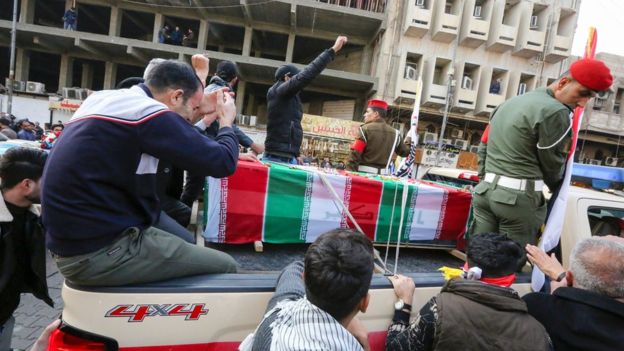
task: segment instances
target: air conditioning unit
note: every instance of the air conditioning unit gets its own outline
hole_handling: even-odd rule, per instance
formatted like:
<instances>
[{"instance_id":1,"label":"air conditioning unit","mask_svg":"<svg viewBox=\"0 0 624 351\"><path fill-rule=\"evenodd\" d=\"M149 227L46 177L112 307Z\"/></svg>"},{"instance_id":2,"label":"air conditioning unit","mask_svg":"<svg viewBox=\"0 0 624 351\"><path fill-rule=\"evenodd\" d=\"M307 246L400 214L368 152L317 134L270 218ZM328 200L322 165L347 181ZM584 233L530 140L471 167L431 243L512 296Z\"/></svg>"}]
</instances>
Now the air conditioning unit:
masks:
<instances>
[{"instance_id":1,"label":"air conditioning unit","mask_svg":"<svg viewBox=\"0 0 624 351\"><path fill-rule=\"evenodd\" d=\"M454 143L455 147L456 147L461 150L466 150L468 147L468 141L466 140L460 139L456 139Z\"/></svg>"},{"instance_id":2,"label":"air conditioning unit","mask_svg":"<svg viewBox=\"0 0 624 351\"><path fill-rule=\"evenodd\" d=\"M522 95L526 92L527 88L527 84L525 83L520 83L518 87L518 90L517 95Z\"/></svg>"},{"instance_id":3,"label":"air conditioning unit","mask_svg":"<svg viewBox=\"0 0 624 351\"><path fill-rule=\"evenodd\" d=\"M78 96L80 100L85 100L88 96L88 89L77 89L77 96Z\"/></svg>"},{"instance_id":4,"label":"air conditioning unit","mask_svg":"<svg viewBox=\"0 0 624 351\"><path fill-rule=\"evenodd\" d=\"M538 29L538 16L534 15L531 16L530 25L530 29Z\"/></svg>"},{"instance_id":5,"label":"air conditioning unit","mask_svg":"<svg viewBox=\"0 0 624 351\"><path fill-rule=\"evenodd\" d=\"M462 138L463 136L463 130L459 129L453 129L451 132L451 137L454 138Z\"/></svg>"},{"instance_id":6,"label":"air conditioning unit","mask_svg":"<svg viewBox=\"0 0 624 351\"><path fill-rule=\"evenodd\" d=\"M409 65L406 65L404 74L404 78L410 80L417 80L418 76L417 68Z\"/></svg>"},{"instance_id":7,"label":"air conditioning unit","mask_svg":"<svg viewBox=\"0 0 624 351\"><path fill-rule=\"evenodd\" d=\"M616 167L618 163L618 158L612 157L607 157L605 161L605 165L610 166Z\"/></svg>"},{"instance_id":8,"label":"air conditioning unit","mask_svg":"<svg viewBox=\"0 0 624 351\"><path fill-rule=\"evenodd\" d=\"M32 93L37 93L44 94L45 92L45 84L38 82L28 81L26 85L26 91Z\"/></svg>"},{"instance_id":9,"label":"air conditioning unit","mask_svg":"<svg viewBox=\"0 0 624 351\"><path fill-rule=\"evenodd\" d=\"M415 0L415 4L416 6L424 8L425 6L425 0Z\"/></svg>"},{"instance_id":10,"label":"air conditioning unit","mask_svg":"<svg viewBox=\"0 0 624 351\"><path fill-rule=\"evenodd\" d=\"M482 17L482 6L478 5L477 4L474 8L473 15L476 19L477 18L481 19Z\"/></svg>"},{"instance_id":11,"label":"air conditioning unit","mask_svg":"<svg viewBox=\"0 0 624 351\"><path fill-rule=\"evenodd\" d=\"M62 94L63 98L68 99L75 99L73 100L79 99L75 88L69 88L66 87L62 88Z\"/></svg>"},{"instance_id":12,"label":"air conditioning unit","mask_svg":"<svg viewBox=\"0 0 624 351\"><path fill-rule=\"evenodd\" d=\"M478 151L478 145L471 145L469 149L470 152L473 153L477 153Z\"/></svg>"},{"instance_id":13,"label":"air conditioning unit","mask_svg":"<svg viewBox=\"0 0 624 351\"><path fill-rule=\"evenodd\" d=\"M25 91L26 89L26 82L22 81L14 80L13 83L13 91ZM11 82L7 77L5 80L5 86L8 88L11 83Z\"/></svg>"},{"instance_id":14,"label":"air conditioning unit","mask_svg":"<svg viewBox=\"0 0 624 351\"><path fill-rule=\"evenodd\" d=\"M463 89L472 90L473 80L469 76L465 76L462 78L462 82L461 87Z\"/></svg>"},{"instance_id":15,"label":"air conditioning unit","mask_svg":"<svg viewBox=\"0 0 624 351\"><path fill-rule=\"evenodd\" d=\"M599 160L594 159L590 159L589 162L590 164L595 165L601 165L601 161Z\"/></svg>"},{"instance_id":16,"label":"air conditioning unit","mask_svg":"<svg viewBox=\"0 0 624 351\"><path fill-rule=\"evenodd\" d=\"M429 132L425 132L423 139L423 143L434 143L436 142L438 137L437 134Z\"/></svg>"}]
</instances>

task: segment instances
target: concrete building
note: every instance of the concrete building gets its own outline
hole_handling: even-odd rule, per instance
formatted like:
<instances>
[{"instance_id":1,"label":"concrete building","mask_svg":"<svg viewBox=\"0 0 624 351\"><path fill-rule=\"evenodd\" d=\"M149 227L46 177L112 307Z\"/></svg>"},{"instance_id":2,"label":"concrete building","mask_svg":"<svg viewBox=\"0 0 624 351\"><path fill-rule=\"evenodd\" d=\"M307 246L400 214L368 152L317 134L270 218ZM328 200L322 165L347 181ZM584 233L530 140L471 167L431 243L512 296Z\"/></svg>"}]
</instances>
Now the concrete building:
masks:
<instances>
[{"instance_id":1,"label":"concrete building","mask_svg":"<svg viewBox=\"0 0 624 351\"><path fill-rule=\"evenodd\" d=\"M266 122L266 92L272 83L274 70L285 62L305 65L324 49L330 47L337 35L348 35L349 44L323 73L302 95L305 112L330 117L360 120L366 99L381 98L392 104L391 116L398 125L407 123L416 97L415 80L422 80L420 133L439 133L447 92L451 88L449 128L443 137L454 143L456 138L465 149L476 143L493 109L506 99L547 84L560 75L570 53L580 0L572 0L281 0L268 2L251 0L75 0L78 16L77 32L62 29L61 15L75 1L21 0L17 37L16 80L44 82L47 92L62 92L64 86L107 90L126 77L140 75L146 63L153 57L188 59L197 52L206 52L211 59L212 69L221 59L238 62L243 80L237 91L237 102L240 113L258 116L258 123ZM7 75L12 1L1 1L0 7L0 80ZM194 38L179 46L158 42L158 32L165 25L193 30Z\"/></svg>"},{"instance_id":2,"label":"concrete building","mask_svg":"<svg viewBox=\"0 0 624 351\"><path fill-rule=\"evenodd\" d=\"M421 139L436 140L439 136L442 117L450 87L449 125L442 137L464 149L477 144L494 108L507 99L550 83L566 70L581 1L537 0L411 0L396 2L395 6L387 8L388 26L378 55L374 59L375 76L379 79L379 88L375 95L394 104L394 114L407 118L411 112L416 94L416 79L422 79L422 87L419 132Z\"/></svg>"},{"instance_id":3,"label":"concrete building","mask_svg":"<svg viewBox=\"0 0 624 351\"><path fill-rule=\"evenodd\" d=\"M597 53L596 58L603 60L610 69L614 77L614 81L609 91L601 96L594 99L586 108L580 134L580 140L577 147L578 161L580 162L622 167L624 160L624 150L620 145L624 146L624 57L605 53Z\"/></svg>"}]
</instances>

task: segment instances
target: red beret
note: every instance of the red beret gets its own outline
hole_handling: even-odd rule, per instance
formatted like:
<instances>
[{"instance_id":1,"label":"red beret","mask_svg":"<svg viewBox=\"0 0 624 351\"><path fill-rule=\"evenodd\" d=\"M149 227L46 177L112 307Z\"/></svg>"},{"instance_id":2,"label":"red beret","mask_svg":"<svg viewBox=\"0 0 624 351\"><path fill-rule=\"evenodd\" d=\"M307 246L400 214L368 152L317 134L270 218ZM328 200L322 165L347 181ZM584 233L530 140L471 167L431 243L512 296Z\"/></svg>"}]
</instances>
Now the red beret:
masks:
<instances>
[{"instance_id":1,"label":"red beret","mask_svg":"<svg viewBox=\"0 0 624 351\"><path fill-rule=\"evenodd\" d=\"M602 61L594 59L586 59L579 59L570 66L570 70L571 76L583 86L594 91L603 91L608 89L611 85L613 81L613 78L609 69Z\"/></svg>"},{"instance_id":2,"label":"red beret","mask_svg":"<svg viewBox=\"0 0 624 351\"><path fill-rule=\"evenodd\" d=\"M368 101L368 107L375 108L379 108L385 110L386 112L388 108L388 104L383 100L378 100L374 99Z\"/></svg>"}]
</instances>

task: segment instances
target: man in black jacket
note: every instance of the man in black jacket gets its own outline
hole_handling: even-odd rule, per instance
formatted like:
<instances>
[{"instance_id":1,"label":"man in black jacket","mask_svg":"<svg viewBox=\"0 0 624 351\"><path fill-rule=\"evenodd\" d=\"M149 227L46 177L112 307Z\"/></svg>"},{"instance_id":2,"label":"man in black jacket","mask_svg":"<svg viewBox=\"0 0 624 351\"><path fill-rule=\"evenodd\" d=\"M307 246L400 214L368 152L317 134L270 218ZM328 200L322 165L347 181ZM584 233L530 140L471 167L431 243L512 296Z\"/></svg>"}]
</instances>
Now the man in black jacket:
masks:
<instances>
[{"instance_id":1,"label":"man in black jacket","mask_svg":"<svg viewBox=\"0 0 624 351\"><path fill-rule=\"evenodd\" d=\"M39 224L38 210L31 205L39 202L40 193L39 182L42 174L45 161L45 153L36 149L24 148L14 148L7 151L0 161L0 176L2 180L0 202L0 309L0 350L9 350L14 323L13 312L19 305L21 293L29 292L53 307L53 303L48 294L46 278L45 238Z\"/></svg>"},{"instance_id":2,"label":"man in black jacket","mask_svg":"<svg viewBox=\"0 0 624 351\"><path fill-rule=\"evenodd\" d=\"M301 71L292 64L283 65L276 70L275 77L276 82L267 92L267 115L268 119L267 130L267 137L265 143L266 149L264 159L270 161L294 164L298 163L297 159L300 153L300 148L303 136L301 121L303 114L299 92L314 80L334 58L335 56L347 42L347 37L339 36L332 47L322 53Z\"/></svg>"},{"instance_id":3,"label":"man in black jacket","mask_svg":"<svg viewBox=\"0 0 624 351\"><path fill-rule=\"evenodd\" d=\"M528 259L551 278L551 294L543 293L530 293L523 297L528 307L528 312L544 325L553 341L555 350L600 350L609 351L622 350L624 343L624 276L624 238L609 236L605 237L591 237L578 243L570 255L568 272L559 263L554 255L549 256L536 246L526 245Z\"/></svg>"}]
</instances>

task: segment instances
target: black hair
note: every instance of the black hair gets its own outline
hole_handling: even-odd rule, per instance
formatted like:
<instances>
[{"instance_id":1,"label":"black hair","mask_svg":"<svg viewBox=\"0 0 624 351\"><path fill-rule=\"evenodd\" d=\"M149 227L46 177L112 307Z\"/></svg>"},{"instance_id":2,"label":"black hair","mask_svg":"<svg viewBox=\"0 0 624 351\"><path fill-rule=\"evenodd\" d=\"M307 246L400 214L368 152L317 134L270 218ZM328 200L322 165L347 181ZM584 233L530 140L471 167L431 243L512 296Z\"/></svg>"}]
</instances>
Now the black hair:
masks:
<instances>
[{"instance_id":1,"label":"black hair","mask_svg":"<svg viewBox=\"0 0 624 351\"><path fill-rule=\"evenodd\" d=\"M141 77L128 77L119 82L116 86L115 89L126 89L130 88L135 85L137 85L144 82L143 78Z\"/></svg>"},{"instance_id":2,"label":"black hair","mask_svg":"<svg viewBox=\"0 0 624 351\"><path fill-rule=\"evenodd\" d=\"M58 124L58 123L56 124L52 124L49 129L52 130L57 127L62 127L60 128L64 129L64 125L62 124Z\"/></svg>"},{"instance_id":3,"label":"black hair","mask_svg":"<svg viewBox=\"0 0 624 351\"><path fill-rule=\"evenodd\" d=\"M504 234L490 232L477 234L470 237L466 253L468 262L470 266L476 266L482 269L482 277L502 277L514 273L519 267L519 262L523 261L525 254L524 250L519 243L509 238Z\"/></svg>"},{"instance_id":4,"label":"black hair","mask_svg":"<svg viewBox=\"0 0 624 351\"><path fill-rule=\"evenodd\" d=\"M11 122L9 118L5 117L0 117L0 124L3 125L7 126L11 126Z\"/></svg>"},{"instance_id":5,"label":"black hair","mask_svg":"<svg viewBox=\"0 0 624 351\"><path fill-rule=\"evenodd\" d=\"M367 295L370 285L374 266L373 261L373 248L372 243L365 235L350 229L336 229L321 235L308 249L305 256L304 274L307 298L315 305L333 316L336 320L340 321L354 311L359 302Z\"/></svg>"},{"instance_id":6,"label":"black hair","mask_svg":"<svg viewBox=\"0 0 624 351\"><path fill-rule=\"evenodd\" d=\"M372 110L378 113L381 118L385 118L387 115L387 110L377 107L368 107Z\"/></svg>"},{"instance_id":7,"label":"black hair","mask_svg":"<svg viewBox=\"0 0 624 351\"><path fill-rule=\"evenodd\" d=\"M23 180L26 179L37 181L41 178L47 154L40 150L34 148L16 147L6 151L0 160L0 178L1 180L0 189L11 189Z\"/></svg>"},{"instance_id":8,"label":"black hair","mask_svg":"<svg viewBox=\"0 0 624 351\"><path fill-rule=\"evenodd\" d=\"M186 63L174 60L165 60L152 68L144 81L153 92L163 92L167 89L180 89L184 91L183 98L185 101L198 91L202 86L202 84L191 66Z\"/></svg>"}]
</instances>

